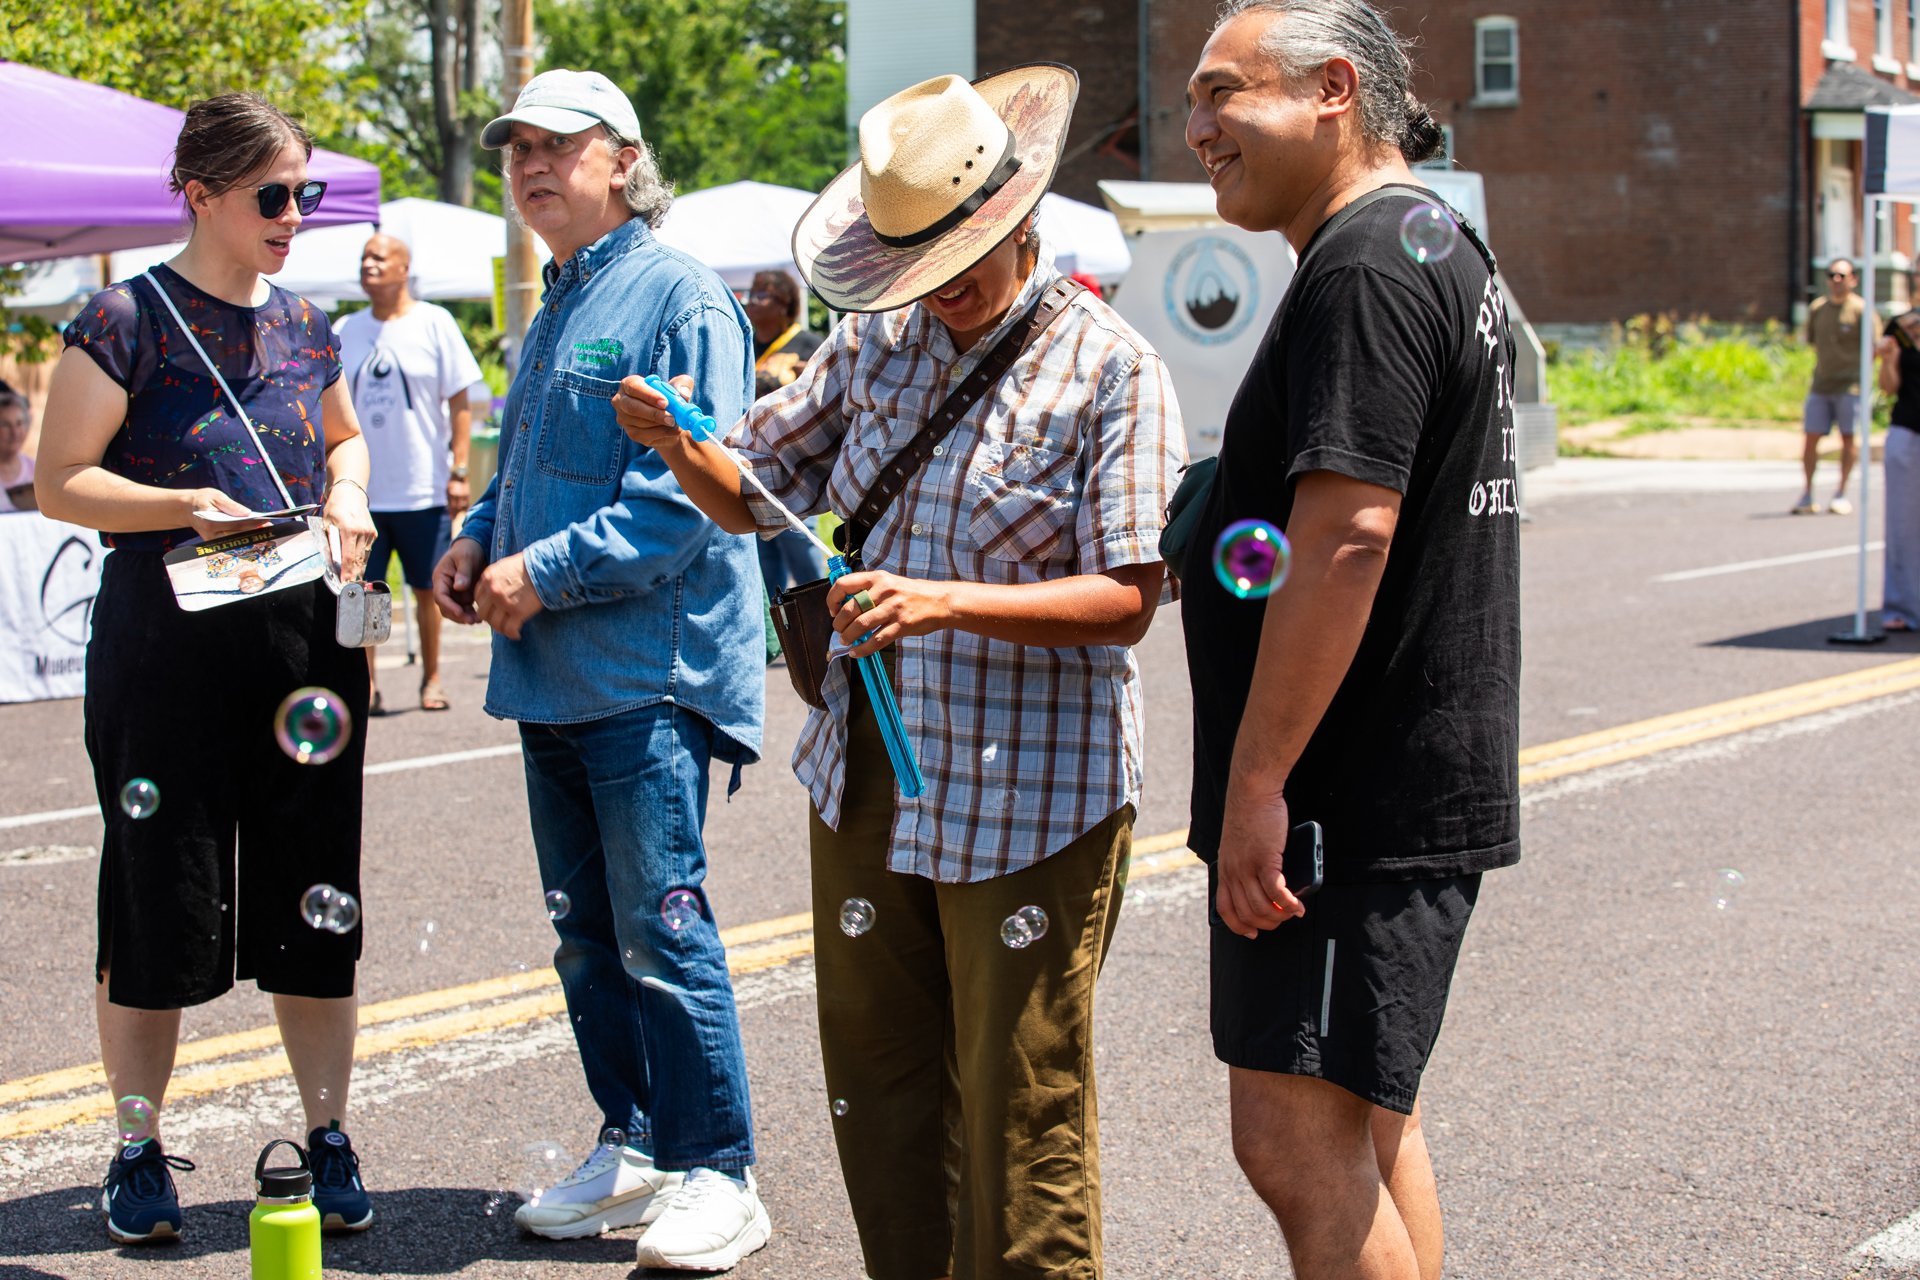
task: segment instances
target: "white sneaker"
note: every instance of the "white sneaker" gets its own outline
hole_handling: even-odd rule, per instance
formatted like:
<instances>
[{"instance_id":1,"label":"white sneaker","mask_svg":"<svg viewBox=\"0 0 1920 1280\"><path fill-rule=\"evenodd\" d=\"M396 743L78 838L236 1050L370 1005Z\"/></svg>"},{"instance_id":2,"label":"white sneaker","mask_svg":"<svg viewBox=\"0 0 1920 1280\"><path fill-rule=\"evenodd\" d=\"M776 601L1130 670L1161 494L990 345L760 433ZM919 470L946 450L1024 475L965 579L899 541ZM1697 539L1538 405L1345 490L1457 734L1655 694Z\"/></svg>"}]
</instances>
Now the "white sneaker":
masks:
<instances>
[{"instance_id":1,"label":"white sneaker","mask_svg":"<svg viewBox=\"0 0 1920 1280\"><path fill-rule=\"evenodd\" d=\"M745 1172L745 1186L709 1167L692 1170L661 1216L637 1241L637 1262L644 1267L712 1271L728 1270L769 1241L771 1232L770 1222L750 1170Z\"/></svg>"},{"instance_id":2,"label":"white sneaker","mask_svg":"<svg viewBox=\"0 0 1920 1280\"><path fill-rule=\"evenodd\" d=\"M660 1218L685 1179L685 1174L658 1170L648 1154L616 1142L605 1141L573 1172L530 1203L522 1204L515 1212L515 1222L524 1230L551 1239L568 1239L595 1235L617 1228L651 1223Z\"/></svg>"}]
</instances>

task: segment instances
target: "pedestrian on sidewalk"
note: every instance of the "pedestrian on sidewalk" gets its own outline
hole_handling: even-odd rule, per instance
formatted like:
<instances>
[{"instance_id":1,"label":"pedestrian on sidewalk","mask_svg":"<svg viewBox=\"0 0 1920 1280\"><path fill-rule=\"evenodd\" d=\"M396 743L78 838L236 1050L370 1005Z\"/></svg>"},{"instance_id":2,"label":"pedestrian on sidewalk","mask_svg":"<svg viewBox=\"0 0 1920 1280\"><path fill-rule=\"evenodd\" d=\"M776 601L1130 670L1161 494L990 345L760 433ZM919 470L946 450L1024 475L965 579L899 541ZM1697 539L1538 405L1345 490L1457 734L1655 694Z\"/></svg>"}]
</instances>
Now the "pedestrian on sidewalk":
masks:
<instances>
[{"instance_id":1,"label":"pedestrian on sidewalk","mask_svg":"<svg viewBox=\"0 0 1920 1280\"><path fill-rule=\"evenodd\" d=\"M1882 628L1891 632L1910 632L1920 628L1920 311L1910 310L1890 320L1878 342L1880 389L1892 399L1891 424L1882 445L1883 476L1885 493Z\"/></svg>"},{"instance_id":2,"label":"pedestrian on sidewalk","mask_svg":"<svg viewBox=\"0 0 1920 1280\"><path fill-rule=\"evenodd\" d=\"M1059 275L1034 214L1058 164L1079 80L1069 68L1035 63L969 83L949 75L901 91L861 118L859 162L835 178L795 231L797 265L830 307L848 313L796 382L759 401L731 436L758 479L798 515L844 512L855 568L812 603L837 633L793 759L808 793L819 1034L835 1141L868 1276L876 1280L996 1280L1010 1276L1099 1278L1103 1261L1093 1034L1094 986L1118 917L1143 769L1143 700L1132 646L1147 632L1165 579L1157 542L1185 438L1164 362L1113 310ZM654 389L628 378L615 405L628 432L664 456L693 498L726 529L772 531L786 522L717 449L678 430ZM873 653L888 664L904 730L925 773L924 794L901 794L876 714L849 659Z\"/></svg>"},{"instance_id":3,"label":"pedestrian on sidewalk","mask_svg":"<svg viewBox=\"0 0 1920 1280\"><path fill-rule=\"evenodd\" d=\"M481 381L482 373L454 317L443 307L413 298L409 282L410 248L394 236L376 233L363 248L359 279L371 306L347 316L336 326L342 362L371 457L369 504L378 534L368 563L373 574L384 578L392 554L399 554L405 586L415 592L421 648L420 708L433 712L449 708L439 670L441 616L432 599L432 569L450 546L451 521L469 506L468 459L471 424L468 389ZM368 648L367 659L374 679L370 714L384 714L375 665L376 649Z\"/></svg>"},{"instance_id":4,"label":"pedestrian on sidewalk","mask_svg":"<svg viewBox=\"0 0 1920 1280\"><path fill-rule=\"evenodd\" d=\"M520 725L534 843L559 945L555 958L590 1093L602 1112L596 1148L572 1174L515 1213L523 1228L554 1239L593 1235L612 1227L646 1225L636 1249L640 1266L723 1271L766 1243L772 1230L750 1170L756 1154L740 1028L717 918L704 892L707 863L703 838L710 760L749 764L759 755L765 674L762 594L750 540L718 531L688 499L659 455L626 439L611 404L624 375L692 375L711 413L732 421L749 403L752 373L747 319L718 274L654 237L673 200L626 95L597 72L550 70L529 80L510 112L485 126L481 145L502 151L513 208L552 251L542 306L524 342L505 410L499 471L435 571L435 600L450 619L495 629L486 711Z\"/></svg>"},{"instance_id":5,"label":"pedestrian on sidewalk","mask_svg":"<svg viewBox=\"0 0 1920 1280\"><path fill-rule=\"evenodd\" d=\"M356 723L367 711L367 662L335 640L335 596L317 579L188 612L173 593L163 555L266 523L215 519L315 502L343 545L343 578L358 579L376 533L366 503L368 460L326 315L272 282L304 217L318 209L327 184L309 179L310 138L298 123L257 95L228 94L193 103L182 124L169 180L192 220L188 244L168 262L92 297L69 327L48 395L36 485L42 509L54 518L100 530L108 547L87 651L85 734L105 826L100 872L95 1002L103 1062L125 1141L105 1180L101 1205L110 1238L125 1245L178 1238L184 1224L172 1173L193 1164L163 1151L158 1125L175 1058L183 1008L208 1002L245 979L269 993L306 1117L316 1205L328 1229L364 1230L374 1215L345 1126L357 1020L355 984L363 930L313 928L303 916L303 894L318 883L359 898L364 735L356 734L325 763L300 762L276 747L275 719L286 697L306 685L329 689Z\"/></svg>"},{"instance_id":6,"label":"pedestrian on sidewalk","mask_svg":"<svg viewBox=\"0 0 1920 1280\"><path fill-rule=\"evenodd\" d=\"M1415 182L1409 166L1438 150L1442 131L1410 92L1406 45L1365 0L1239 0L1215 28L1189 84L1186 140L1207 170L1223 220L1252 232L1283 234L1300 265L1228 412L1214 482L1191 542L1198 559L1243 521L1265 521L1291 541L1291 570L1264 600L1247 574L1188 574L1181 608L1195 705L1194 786L1189 844L1211 865L1212 1045L1228 1068L1235 1156L1250 1183L1276 1216L1299 1280L1438 1280L1444 1244L1434 1174L1419 1118L1419 1090L1483 872L1518 860L1519 533L1512 423L1513 340L1491 261L1475 235ZM1303 899L1286 877L1289 831L1307 821L1322 828L1326 884Z\"/></svg>"},{"instance_id":7,"label":"pedestrian on sidewalk","mask_svg":"<svg viewBox=\"0 0 1920 1280\"><path fill-rule=\"evenodd\" d=\"M1820 445L1829 432L1837 429L1840 441L1840 478L1833 497L1825 508L1829 513L1845 515L1854 509L1845 491L1857 458L1855 419L1860 390L1861 330L1866 311L1865 300L1856 294L1856 268L1850 260L1839 256L1827 263L1827 296L1814 300L1809 309L1805 334L1817 357L1811 387L1803 408L1803 492L1791 510L1793 514L1816 514L1822 509L1812 495Z\"/></svg>"}]
</instances>

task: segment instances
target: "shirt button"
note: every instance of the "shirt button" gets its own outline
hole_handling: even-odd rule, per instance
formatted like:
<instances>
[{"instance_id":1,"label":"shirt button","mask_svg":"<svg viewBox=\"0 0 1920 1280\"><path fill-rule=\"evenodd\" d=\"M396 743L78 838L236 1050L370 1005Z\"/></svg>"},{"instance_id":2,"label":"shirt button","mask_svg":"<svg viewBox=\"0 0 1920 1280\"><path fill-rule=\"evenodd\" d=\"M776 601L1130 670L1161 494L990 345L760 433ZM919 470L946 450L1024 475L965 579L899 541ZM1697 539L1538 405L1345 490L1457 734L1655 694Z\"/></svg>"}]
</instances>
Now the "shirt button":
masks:
<instances>
[{"instance_id":1,"label":"shirt button","mask_svg":"<svg viewBox=\"0 0 1920 1280\"><path fill-rule=\"evenodd\" d=\"M536 361L535 367L536 371L544 371L544 361Z\"/></svg>"},{"instance_id":2,"label":"shirt button","mask_svg":"<svg viewBox=\"0 0 1920 1280\"><path fill-rule=\"evenodd\" d=\"M934 457L939 457L944 455L944 445L935 445L932 451Z\"/></svg>"},{"instance_id":3,"label":"shirt button","mask_svg":"<svg viewBox=\"0 0 1920 1280\"><path fill-rule=\"evenodd\" d=\"M911 532L916 535L923 534L924 528L922 523L917 522L912 524L911 528Z\"/></svg>"}]
</instances>

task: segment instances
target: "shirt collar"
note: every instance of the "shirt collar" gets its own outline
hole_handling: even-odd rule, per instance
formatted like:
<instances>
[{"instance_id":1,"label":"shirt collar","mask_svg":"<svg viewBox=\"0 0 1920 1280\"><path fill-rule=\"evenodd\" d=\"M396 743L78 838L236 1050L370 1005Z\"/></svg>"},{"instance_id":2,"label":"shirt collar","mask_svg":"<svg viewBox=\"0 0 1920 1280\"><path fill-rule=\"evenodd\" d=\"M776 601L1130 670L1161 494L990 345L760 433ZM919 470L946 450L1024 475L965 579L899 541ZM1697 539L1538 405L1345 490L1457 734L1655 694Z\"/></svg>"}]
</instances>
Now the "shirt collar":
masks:
<instances>
[{"instance_id":1,"label":"shirt collar","mask_svg":"<svg viewBox=\"0 0 1920 1280\"><path fill-rule=\"evenodd\" d=\"M590 280L592 275L634 248L651 240L653 233L643 217L634 216L593 243L578 250L560 267L550 260L543 267L543 279L548 292L562 279Z\"/></svg>"},{"instance_id":2,"label":"shirt collar","mask_svg":"<svg viewBox=\"0 0 1920 1280\"><path fill-rule=\"evenodd\" d=\"M903 332L904 340L925 349L943 364L955 364L969 357L982 358L1060 275L1051 250L1043 240L1039 257L1027 281L998 324L975 343L965 355L957 352L950 331L925 307L917 302L910 305Z\"/></svg>"}]
</instances>

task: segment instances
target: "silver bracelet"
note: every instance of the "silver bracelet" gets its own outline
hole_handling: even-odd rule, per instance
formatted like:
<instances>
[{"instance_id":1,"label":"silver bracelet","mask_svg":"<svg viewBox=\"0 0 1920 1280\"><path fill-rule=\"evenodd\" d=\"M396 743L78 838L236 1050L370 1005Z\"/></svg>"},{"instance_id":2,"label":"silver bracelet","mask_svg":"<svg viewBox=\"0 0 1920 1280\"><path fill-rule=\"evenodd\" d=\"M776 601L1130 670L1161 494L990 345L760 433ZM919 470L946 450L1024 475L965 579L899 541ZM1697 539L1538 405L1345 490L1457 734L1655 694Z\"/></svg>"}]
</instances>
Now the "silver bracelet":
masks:
<instances>
[{"instance_id":1,"label":"silver bracelet","mask_svg":"<svg viewBox=\"0 0 1920 1280\"><path fill-rule=\"evenodd\" d=\"M364 498L368 497L365 485L353 478L349 477L341 477L331 481L332 487L337 487L341 485L351 485L361 489Z\"/></svg>"}]
</instances>

